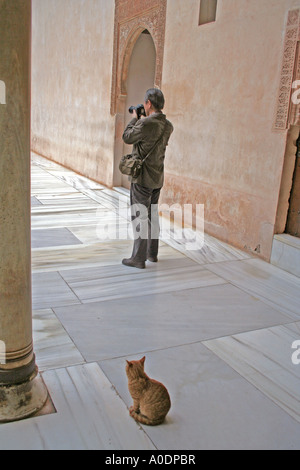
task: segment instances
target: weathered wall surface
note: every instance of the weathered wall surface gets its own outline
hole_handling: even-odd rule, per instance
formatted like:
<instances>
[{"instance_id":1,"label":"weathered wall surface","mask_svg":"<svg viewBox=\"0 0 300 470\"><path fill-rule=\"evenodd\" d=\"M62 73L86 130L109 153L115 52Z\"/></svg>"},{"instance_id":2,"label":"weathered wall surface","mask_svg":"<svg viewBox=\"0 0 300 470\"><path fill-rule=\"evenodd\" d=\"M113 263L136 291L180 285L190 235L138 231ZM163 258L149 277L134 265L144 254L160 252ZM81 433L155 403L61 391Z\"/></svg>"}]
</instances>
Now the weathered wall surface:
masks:
<instances>
[{"instance_id":1,"label":"weathered wall surface","mask_svg":"<svg viewBox=\"0 0 300 470\"><path fill-rule=\"evenodd\" d=\"M108 186L113 184L113 169L117 168L118 140L123 131L118 124L124 119L118 98L127 99L121 92L120 74L125 72L122 68L126 33L135 27L152 31L157 54L156 71L166 98L166 113L175 127L167 153L165 186L162 203L205 203L205 228L207 232L231 244L269 259L272 243L281 183L287 136L287 130L273 130L281 78L288 10L300 8L300 0L218 0L217 22L198 26L200 0L168 0L165 25L165 0L139 0L117 1L117 27L114 33L115 0L33 0L32 146L34 150ZM123 116L112 116L110 110Z\"/></svg>"},{"instance_id":2,"label":"weathered wall surface","mask_svg":"<svg viewBox=\"0 0 300 470\"><path fill-rule=\"evenodd\" d=\"M168 0L162 88L166 97L166 111L175 128L169 147L166 165L167 176L163 196L165 202L205 203L205 228L209 233L241 248L258 253L266 259L270 256L285 149L287 131L273 131L274 116L279 87L285 31L288 10L300 7L300 0L242 0L218 0L217 22L198 26L200 0Z\"/></svg>"},{"instance_id":3,"label":"weathered wall surface","mask_svg":"<svg viewBox=\"0 0 300 470\"><path fill-rule=\"evenodd\" d=\"M32 76L32 149L37 152L104 184L112 186L114 133L114 119L110 114L114 19L114 0L33 0Z\"/></svg>"}]
</instances>

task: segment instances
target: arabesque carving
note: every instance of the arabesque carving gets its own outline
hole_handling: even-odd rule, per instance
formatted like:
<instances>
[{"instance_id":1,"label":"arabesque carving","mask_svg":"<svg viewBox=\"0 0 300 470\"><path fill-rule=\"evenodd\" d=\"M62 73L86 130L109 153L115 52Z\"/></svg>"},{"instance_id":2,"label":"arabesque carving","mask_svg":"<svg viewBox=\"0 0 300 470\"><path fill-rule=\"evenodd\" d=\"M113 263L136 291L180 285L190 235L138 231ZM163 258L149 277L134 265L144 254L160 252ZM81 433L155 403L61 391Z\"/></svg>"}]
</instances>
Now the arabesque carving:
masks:
<instances>
[{"instance_id":1,"label":"arabesque carving","mask_svg":"<svg viewBox=\"0 0 300 470\"><path fill-rule=\"evenodd\" d=\"M280 82L274 126L274 130L286 130L289 124L295 123L296 115L299 120L299 105L295 105L291 100L293 83L300 78L299 56L298 59L298 65L295 66L298 47L300 39L300 9L289 11L285 35L283 59Z\"/></svg>"},{"instance_id":2,"label":"arabesque carving","mask_svg":"<svg viewBox=\"0 0 300 470\"><path fill-rule=\"evenodd\" d=\"M112 79L111 104L111 115L116 114L118 99L127 94L126 85L129 64L132 51L136 41L143 30L147 29L151 35L155 45L156 51L156 65L155 86L161 87L165 31L166 13L166 0L138 0L116 0L114 40L113 70Z\"/></svg>"}]
</instances>

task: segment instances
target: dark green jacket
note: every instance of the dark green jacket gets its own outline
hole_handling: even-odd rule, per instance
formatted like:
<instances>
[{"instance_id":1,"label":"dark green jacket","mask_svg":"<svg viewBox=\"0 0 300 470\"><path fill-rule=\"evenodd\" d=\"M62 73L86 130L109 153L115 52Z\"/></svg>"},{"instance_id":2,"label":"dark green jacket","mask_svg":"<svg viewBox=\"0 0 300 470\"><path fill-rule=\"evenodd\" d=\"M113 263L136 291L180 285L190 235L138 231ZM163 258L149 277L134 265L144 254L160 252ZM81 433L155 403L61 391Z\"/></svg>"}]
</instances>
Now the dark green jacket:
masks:
<instances>
[{"instance_id":1,"label":"dark green jacket","mask_svg":"<svg viewBox=\"0 0 300 470\"><path fill-rule=\"evenodd\" d=\"M138 120L134 118L130 122L126 128L123 135L123 139L126 144L133 144L133 149L132 153L139 155L143 158L147 155L161 136L163 136L156 148L146 160L143 165L142 171L139 177L130 181L136 183L148 188L155 189L162 188L164 181L164 165L165 153L168 142L173 130L173 125L166 118L165 114L159 112L152 114L148 117Z\"/></svg>"}]
</instances>

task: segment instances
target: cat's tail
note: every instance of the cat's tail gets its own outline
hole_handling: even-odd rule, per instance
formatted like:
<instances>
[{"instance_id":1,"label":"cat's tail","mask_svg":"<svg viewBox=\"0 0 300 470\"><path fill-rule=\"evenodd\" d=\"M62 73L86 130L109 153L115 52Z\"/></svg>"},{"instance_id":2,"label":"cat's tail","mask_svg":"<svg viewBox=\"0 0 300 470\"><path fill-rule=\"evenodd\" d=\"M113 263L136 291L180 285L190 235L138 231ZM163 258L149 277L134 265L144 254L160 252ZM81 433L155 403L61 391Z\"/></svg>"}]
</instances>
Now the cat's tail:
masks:
<instances>
[{"instance_id":1,"label":"cat's tail","mask_svg":"<svg viewBox=\"0 0 300 470\"><path fill-rule=\"evenodd\" d=\"M149 419L148 417L139 413L132 411L130 414L136 421L146 425L153 426L155 426L163 423L165 417L154 420Z\"/></svg>"}]
</instances>

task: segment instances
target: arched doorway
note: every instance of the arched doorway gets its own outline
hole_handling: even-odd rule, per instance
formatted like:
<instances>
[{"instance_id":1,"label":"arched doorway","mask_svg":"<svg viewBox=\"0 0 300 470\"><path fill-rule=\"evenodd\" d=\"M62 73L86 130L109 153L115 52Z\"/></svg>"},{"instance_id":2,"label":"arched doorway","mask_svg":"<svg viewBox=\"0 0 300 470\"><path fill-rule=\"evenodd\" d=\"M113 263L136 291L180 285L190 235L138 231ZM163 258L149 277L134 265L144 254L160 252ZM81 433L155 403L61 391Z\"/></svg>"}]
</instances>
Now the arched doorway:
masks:
<instances>
[{"instance_id":1,"label":"arched doorway","mask_svg":"<svg viewBox=\"0 0 300 470\"><path fill-rule=\"evenodd\" d=\"M286 146L283 164L281 185L279 195L274 235L286 234L289 236L300 238L300 105L299 94L300 72L300 9L289 11L285 37L284 51L278 100L275 126L275 130L287 130L287 137Z\"/></svg>"},{"instance_id":2,"label":"arched doorway","mask_svg":"<svg viewBox=\"0 0 300 470\"><path fill-rule=\"evenodd\" d=\"M286 232L292 236L300 238L300 130L298 126L299 134L296 143L296 161L294 170L292 187L290 195L289 204L289 209L287 217Z\"/></svg>"},{"instance_id":3,"label":"arched doorway","mask_svg":"<svg viewBox=\"0 0 300 470\"><path fill-rule=\"evenodd\" d=\"M156 69L156 51L154 42L150 33L146 30L141 30L139 35L133 47L130 57L125 56L122 73L122 87L121 94L118 100L117 106L116 127L114 167L114 186L121 186L129 189L130 184L127 176L121 175L118 168L121 156L131 152L132 146L125 145L122 140L122 135L126 126L132 118L128 111L131 105L135 106L144 102L145 91L154 86Z\"/></svg>"},{"instance_id":4,"label":"arched doorway","mask_svg":"<svg viewBox=\"0 0 300 470\"><path fill-rule=\"evenodd\" d=\"M287 141L282 174L282 179L276 218L275 231L275 235L286 233L295 236L300 237L299 228L299 203L300 199L299 194L299 171L300 151L299 153L300 126L292 126L288 129Z\"/></svg>"}]
</instances>

